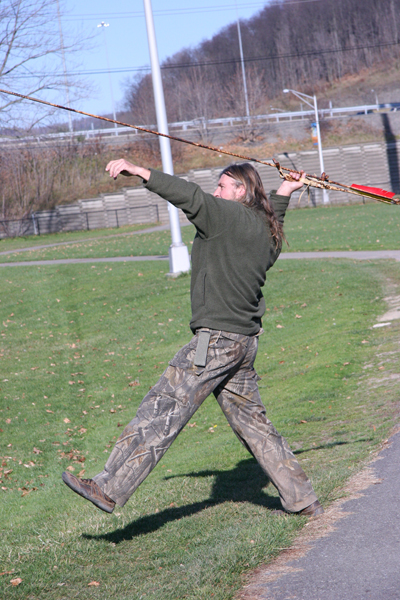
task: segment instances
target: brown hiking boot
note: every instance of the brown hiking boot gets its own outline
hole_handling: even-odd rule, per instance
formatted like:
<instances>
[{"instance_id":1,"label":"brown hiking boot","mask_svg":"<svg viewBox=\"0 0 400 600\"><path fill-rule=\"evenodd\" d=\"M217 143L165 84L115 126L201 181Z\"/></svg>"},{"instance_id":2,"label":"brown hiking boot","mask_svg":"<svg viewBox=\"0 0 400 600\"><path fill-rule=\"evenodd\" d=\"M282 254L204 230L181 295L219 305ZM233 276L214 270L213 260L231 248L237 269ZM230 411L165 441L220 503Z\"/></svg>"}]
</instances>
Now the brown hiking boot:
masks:
<instances>
[{"instance_id":1,"label":"brown hiking boot","mask_svg":"<svg viewBox=\"0 0 400 600\"><path fill-rule=\"evenodd\" d=\"M318 500L316 500L316 501L307 507L296 513L294 513L303 516L313 517L318 516L324 513L324 510L322 506Z\"/></svg>"},{"instance_id":2,"label":"brown hiking boot","mask_svg":"<svg viewBox=\"0 0 400 600\"><path fill-rule=\"evenodd\" d=\"M115 502L101 490L94 480L90 479L80 479L68 472L62 472L62 478L65 484L82 497L90 501L102 510L108 513L112 513L115 506Z\"/></svg>"}]
</instances>

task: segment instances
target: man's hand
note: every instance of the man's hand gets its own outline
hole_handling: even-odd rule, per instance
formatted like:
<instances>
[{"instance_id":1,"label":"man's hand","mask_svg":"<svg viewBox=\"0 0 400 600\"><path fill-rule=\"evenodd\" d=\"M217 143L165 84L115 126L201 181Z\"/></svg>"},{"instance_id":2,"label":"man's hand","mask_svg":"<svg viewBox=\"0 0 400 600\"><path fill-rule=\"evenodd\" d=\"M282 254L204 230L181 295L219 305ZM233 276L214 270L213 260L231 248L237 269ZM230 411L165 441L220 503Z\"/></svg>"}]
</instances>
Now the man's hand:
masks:
<instances>
[{"instance_id":1,"label":"man's hand","mask_svg":"<svg viewBox=\"0 0 400 600\"><path fill-rule=\"evenodd\" d=\"M133 164L124 159L117 159L119 160L110 161L107 165L105 170L109 172L110 176L116 179L119 174L126 176L137 176L141 177L144 181L148 181L151 174L149 170L147 169Z\"/></svg>"},{"instance_id":2,"label":"man's hand","mask_svg":"<svg viewBox=\"0 0 400 600\"><path fill-rule=\"evenodd\" d=\"M290 196L293 192L299 189L303 186L304 181L303 179L304 171L300 171L300 173L296 172L290 172L287 179L282 183L277 191L277 194L286 196Z\"/></svg>"}]
</instances>

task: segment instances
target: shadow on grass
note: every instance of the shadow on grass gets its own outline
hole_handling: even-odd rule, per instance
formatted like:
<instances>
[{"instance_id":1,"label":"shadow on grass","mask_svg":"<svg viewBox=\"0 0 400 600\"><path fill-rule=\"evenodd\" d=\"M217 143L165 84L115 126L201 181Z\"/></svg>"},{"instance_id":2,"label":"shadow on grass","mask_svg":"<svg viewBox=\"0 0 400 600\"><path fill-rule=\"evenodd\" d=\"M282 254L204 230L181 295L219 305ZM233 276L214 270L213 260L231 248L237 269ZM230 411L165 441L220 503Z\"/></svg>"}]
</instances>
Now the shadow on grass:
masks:
<instances>
[{"instance_id":1,"label":"shadow on grass","mask_svg":"<svg viewBox=\"0 0 400 600\"><path fill-rule=\"evenodd\" d=\"M82 537L89 540L104 540L115 543L132 539L140 535L151 533L162 527L168 522L179 520L184 517L193 515L213 505L217 505L226 502L249 502L266 508L270 510L281 509L279 498L269 495L262 489L268 485L269 481L255 460L251 458L239 462L234 469L227 471L216 471L210 470L190 473L183 475L167 477L164 479L172 479L178 477L214 477L214 483L209 499L179 507L168 508L159 513L139 518L125 527L106 534L96 535L83 534Z\"/></svg>"},{"instance_id":2,"label":"shadow on grass","mask_svg":"<svg viewBox=\"0 0 400 600\"><path fill-rule=\"evenodd\" d=\"M351 444L364 443L372 442L372 437L369 438L362 438L357 440L347 441L340 441L328 442L324 444L317 446L310 447L305 449L293 450L293 452L296 456L307 452L311 452L320 450L324 450L339 446Z\"/></svg>"},{"instance_id":3,"label":"shadow on grass","mask_svg":"<svg viewBox=\"0 0 400 600\"><path fill-rule=\"evenodd\" d=\"M233 470L225 471L208 470L179 475L165 477L165 480L188 477L196 478L205 477L215 477L210 497L206 500L179 507L170 507L159 513L142 517L132 522L125 527L106 534L94 535L82 534L83 538L90 540L105 540L116 544L120 542L130 540L140 535L151 533L159 529L169 522L179 520L197 513L211 506L229 502L247 502L273 510L281 510L282 508L279 498L268 494L265 489L270 482L254 458L240 461ZM336 441L308 449L295 451L295 454L329 448L350 443L343 441Z\"/></svg>"}]
</instances>

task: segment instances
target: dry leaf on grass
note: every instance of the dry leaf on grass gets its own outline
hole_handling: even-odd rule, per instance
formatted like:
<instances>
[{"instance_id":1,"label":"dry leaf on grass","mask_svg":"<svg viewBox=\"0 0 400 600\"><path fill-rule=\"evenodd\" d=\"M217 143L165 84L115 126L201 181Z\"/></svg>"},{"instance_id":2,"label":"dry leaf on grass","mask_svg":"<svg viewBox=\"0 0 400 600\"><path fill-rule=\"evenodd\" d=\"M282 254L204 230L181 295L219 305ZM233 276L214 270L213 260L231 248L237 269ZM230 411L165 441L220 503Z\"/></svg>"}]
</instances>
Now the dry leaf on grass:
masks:
<instances>
[{"instance_id":1,"label":"dry leaf on grass","mask_svg":"<svg viewBox=\"0 0 400 600\"><path fill-rule=\"evenodd\" d=\"M17 586L21 584L22 583L22 579L19 577L17 578L16 578L10 581L10 582L13 586Z\"/></svg>"},{"instance_id":2,"label":"dry leaf on grass","mask_svg":"<svg viewBox=\"0 0 400 600\"><path fill-rule=\"evenodd\" d=\"M100 586L100 583L96 581L91 581L88 585L88 586L92 586L96 587Z\"/></svg>"}]
</instances>

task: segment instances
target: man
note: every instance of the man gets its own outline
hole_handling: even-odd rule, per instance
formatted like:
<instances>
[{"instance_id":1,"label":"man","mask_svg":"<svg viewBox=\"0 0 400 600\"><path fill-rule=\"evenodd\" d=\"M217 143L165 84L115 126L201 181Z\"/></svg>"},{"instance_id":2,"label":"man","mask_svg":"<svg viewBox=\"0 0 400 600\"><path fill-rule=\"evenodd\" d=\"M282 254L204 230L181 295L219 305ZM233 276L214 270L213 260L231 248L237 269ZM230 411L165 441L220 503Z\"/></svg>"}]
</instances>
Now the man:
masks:
<instances>
[{"instance_id":1,"label":"man","mask_svg":"<svg viewBox=\"0 0 400 600\"><path fill-rule=\"evenodd\" d=\"M261 291L267 271L278 258L282 243L284 217L292 192L302 186L299 173L293 173L268 200L258 173L251 164L231 165L222 172L214 195L204 193L199 186L176 177L134 165L123 159L109 162L106 169L114 179L119 175L142 177L147 188L183 210L197 230L192 249L191 299L192 315L190 326L194 334L192 340L177 353L158 382L143 399L135 417L127 426L119 438L102 472L92 479L81 480L69 473L63 473L63 480L73 490L106 512L112 512L116 504L122 507L160 459L203 401L213 392L236 435L258 462L278 491L284 511L312 516L322 514L323 510L309 481L286 442L266 417L257 386L258 377L254 368L262 317L265 311L265 302Z\"/></svg>"}]
</instances>

